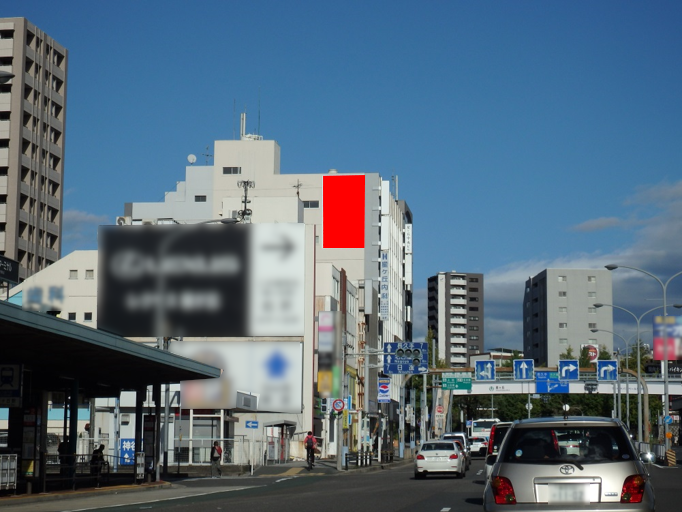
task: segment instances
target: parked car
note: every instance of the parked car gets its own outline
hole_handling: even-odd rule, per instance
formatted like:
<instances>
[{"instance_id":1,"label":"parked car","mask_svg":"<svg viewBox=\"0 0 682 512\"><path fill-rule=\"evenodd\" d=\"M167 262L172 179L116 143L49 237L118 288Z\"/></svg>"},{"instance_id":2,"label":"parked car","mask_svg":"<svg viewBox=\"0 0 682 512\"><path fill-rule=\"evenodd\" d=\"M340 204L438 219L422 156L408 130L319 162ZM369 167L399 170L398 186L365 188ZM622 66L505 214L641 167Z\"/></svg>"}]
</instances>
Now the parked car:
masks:
<instances>
[{"instance_id":1,"label":"parked car","mask_svg":"<svg viewBox=\"0 0 682 512\"><path fill-rule=\"evenodd\" d=\"M489 455L497 455L497 454L507 432L511 426L513 422L498 422L492 426L488 444L486 463L486 479L488 478L492 469L492 463L489 462Z\"/></svg>"},{"instance_id":2,"label":"parked car","mask_svg":"<svg viewBox=\"0 0 682 512\"><path fill-rule=\"evenodd\" d=\"M515 421L509 429L497 455L488 456L493 466L484 490L483 505L486 512L508 511L510 504L515 512L548 509L565 511L622 510L642 512L652 512L655 507L655 496L646 467L640 454L636 453L622 422L616 419L589 417L539 418ZM560 440L568 434L573 438L584 440L577 452L561 445Z\"/></svg>"},{"instance_id":3,"label":"parked car","mask_svg":"<svg viewBox=\"0 0 682 512\"><path fill-rule=\"evenodd\" d=\"M429 474L452 474L459 478L464 478L466 471L465 460L455 441L439 440L434 440L423 443L419 450L415 459L414 470L415 479L420 479L424 478Z\"/></svg>"},{"instance_id":4,"label":"parked car","mask_svg":"<svg viewBox=\"0 0 682 512\"><path fill-rule=\"evenodd\" d=\"M471 437L471 444L470 451L472 455L487 456L488 441L488 437Z\"/></svg>"},{"instance_id":5,"label":"parked car","mask_svg":"<svg viewBox=\"0 0 682 512\"><path fill-rule=\"evenodd\" d=\"M470 466L471 462L471 453L469 440L468 435L464 432L450 432L444 433L441 437L441 439L446 440L459 440L463 447L466 460L466 469L468 470Z\"/></svg>"}]
</instances>

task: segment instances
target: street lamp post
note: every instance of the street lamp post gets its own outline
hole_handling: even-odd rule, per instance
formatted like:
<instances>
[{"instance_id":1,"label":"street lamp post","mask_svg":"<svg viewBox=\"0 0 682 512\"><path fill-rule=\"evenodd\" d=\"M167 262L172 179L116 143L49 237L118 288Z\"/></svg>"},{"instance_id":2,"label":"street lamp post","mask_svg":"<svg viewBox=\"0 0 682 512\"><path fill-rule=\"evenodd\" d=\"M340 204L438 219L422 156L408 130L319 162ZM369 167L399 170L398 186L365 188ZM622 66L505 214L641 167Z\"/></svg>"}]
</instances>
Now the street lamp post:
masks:
<instances>
[{"instance_id":1,"label":"street lamp post","mask_svg":"<svg viewBox=\"0 0 682 512\"><path fill-rule=\"evenodd\" d=\"M606 332L618 337L623 341L625 345L626 357L629 352L629 341L633 339L636 335L632 336L627 340L622 336L612 331L604 329L590 329L590 331L594 333L601 332ZM628 393L626 393L627 406L627 419L628 429L630 428L629 407L629 381L628 384ZM618 375L618 405L617 409L620 411L621 410L620 397L620 372L619 370ZM618 368L620 369L620 349L617 349L616 354L617 354ZM621 419L621 412L618 413L619 419ZM595 303L595 307L601 307L602 303L598 306ZM639 394L639 387L638 389L638 396ZM640 377L638 373L638 378Z\"/></svg>"},{"instance_id":2,"label":"street lamp post","mask_svg":"<svg viewBox=\"0 0 682 512\"><path fill-rule=\"evenodd\" d=\"M628 313L635 319L637 327L636 335L637 337L637 381L638 413L638 442L643 442L643 434L642 419L643 415L640 384L641 386L641 350L640 325L642 318L655 310L663 308L663 306L657 306L645 312L638 317L631 311L623 307L610 304L596 303L595 302L594 307L598 308L606 306L621 310ZM682 304L674 304L673 307L678 308L682 308Z\"/></svg>"},{"instance_id":3,"label":"street lamp post","mask_svg":"<svg viewBox=\"0 0 682 512\"><path fill-rule=\"evenodd\" d=\"M629 269L643 273L655 279L661 285L663 294L663 316L667 317L667 287L672 280L677 276L682 275L682 271L675 274L668 279L665 283L655 275L645 270L639 268L628 266L611 264L604 267L610 271L620 268ZM664 417L669 416L669 386L668 363L668 344L666 338L663 347L663 360L661 366L664 378ZM664 444L666 452L670 447L670 441L667 436L669 429L669 425L664 422Z\"/></svg>"}]
</instances>

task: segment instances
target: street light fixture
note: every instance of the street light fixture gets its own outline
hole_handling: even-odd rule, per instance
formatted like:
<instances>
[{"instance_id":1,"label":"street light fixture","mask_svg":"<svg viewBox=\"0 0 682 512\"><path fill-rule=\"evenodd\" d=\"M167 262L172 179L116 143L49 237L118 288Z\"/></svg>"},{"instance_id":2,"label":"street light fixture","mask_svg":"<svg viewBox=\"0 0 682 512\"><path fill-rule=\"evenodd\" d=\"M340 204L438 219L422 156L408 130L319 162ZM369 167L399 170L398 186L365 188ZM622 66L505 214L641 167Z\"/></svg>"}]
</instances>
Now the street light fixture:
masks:
<instances>
[{"instance_id":1,"label":"street light fixture","mask_svg":"<svg viewBox=\"0 0 682 512\"><path fill-rule=\"evenodd\" d=\"M637 370L638 422L638 442L642 443L643 439L642 416L643 414L641 396L641 391L640 387L641 383L641 350L640 327L640 323L643 317L652 312L663 307L664 306L658 306L647 311L638 317L634 313L627 309L616 305L599 303L595 303L593 307L600 308L606 306L625 311L635 319L637 327ZM682 308L682 304L674 304L673 307L678 308Z\"/></svg>"},{"instance_id":2,"label":"street light fixture","mask_svg":"<svg viewBox=\"0 0 682 512\"><path fill-rule=\"evenodd\" d=\"M0 70L0 84L4 84L9 82L11 79L15 77L15 75L9 72Z\"/></svg>"},{"instance_id":3,"label":"street light fixture","mask_svg":"<svg viewBox=\"0 0 682 512\"><path fill-rule=\"evenodd\" d=\"M590 329L590 331L594 333L601 332L607 332L619 337L625 343L626 357L628 356L629 350L629 341L639 334L633 335L627 340L622 336L612 331L604 329ZM629 383L629 378L628 380L626 398L627 420L628 432L630 428ZM620 376L618 376L618 401L619 419L621 419L620 390ZM638 398L640 397L639 386L639 380L641 377L640 372L638 372ZM594 304L595 307L601 307L603 304L598 305ZM617 352L619 359L620 355L620 348ZM626 358L626 364L628 364L628 371L629 369L629 363ZM638 409L638 415L641 418L641 413ZM619 363L618 364L620 368L620 360L618 359ZM641 424L641 419L639 421ZM638 425L638 427L642 425Z\"/></svg>"},{"instance_id":4,"label":"street light fixture","mask_svg":"<svg viewBox=\"0 0 682 512\"><path fill-rule=\"evenodd\" d=\"M663 294L663 316L667 317L667 286L677 276L682 275L682 271L675 274L668 279L665 283L659 278L653 274L645 270L635 267L621 265L609 264L604 267L610 271L620 268L629 269L643 273L655 279L661 285ZM663 360L661 366L664 379L664 417L669 416L669 383L668 360L668 345L667 340L664 340L663 349ZM664 422L664 445L666 451L670 449L670 441L668 437L669 425Z\"/></svg>"}]
</instances>

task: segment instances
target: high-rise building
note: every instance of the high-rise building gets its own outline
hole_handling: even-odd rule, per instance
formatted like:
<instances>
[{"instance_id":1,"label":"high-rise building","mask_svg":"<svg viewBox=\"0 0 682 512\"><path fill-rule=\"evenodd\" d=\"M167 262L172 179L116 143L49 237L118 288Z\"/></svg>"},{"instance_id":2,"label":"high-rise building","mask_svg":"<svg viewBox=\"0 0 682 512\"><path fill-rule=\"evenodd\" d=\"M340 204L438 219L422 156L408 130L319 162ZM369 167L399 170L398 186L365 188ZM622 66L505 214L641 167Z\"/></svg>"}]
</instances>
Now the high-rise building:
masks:
<instances>
[{"instance_id":1,"label":"high-rise building","mask_svg":"<svg viewBox=\"0 0 682 512\"><path fill-rule=\"evenodd\" d=\"M428 327L432 332L437 348L437 357L453 368L469 367L469 357L484 352L484 274L453 272L441 272L428 278Z\"/></svg>"},{"instance_id":2,"label":"high-rise building","mask_svg":"<svg viewBox=\"0 0 682 512\"><path fill-rule=\"evenodd\" d=\"M60 259L61 246L66 98L68 51L53 39L24 18L0 18L0 70L13 74L13 78L0 86L0 254L19 262L19 277L20 281Z\"/></svg>"},{"instance_id":3,"label":"high-rise building","mask_svg":"<svg viewBox=\"0 0 682 512\"><path fill-rule=\"evenodd\" d=\"M560 358L571 347L575 359L579 358L582 345L590 345L612 351L613 345L613 324L612 308L594 308L595 303L612 304L612 280L610 271L603 269L546 269L526 281L523 310L524 341L523 346L525 357L531 358L539 365L555 366Z\"/></svg>"}]
</instances>

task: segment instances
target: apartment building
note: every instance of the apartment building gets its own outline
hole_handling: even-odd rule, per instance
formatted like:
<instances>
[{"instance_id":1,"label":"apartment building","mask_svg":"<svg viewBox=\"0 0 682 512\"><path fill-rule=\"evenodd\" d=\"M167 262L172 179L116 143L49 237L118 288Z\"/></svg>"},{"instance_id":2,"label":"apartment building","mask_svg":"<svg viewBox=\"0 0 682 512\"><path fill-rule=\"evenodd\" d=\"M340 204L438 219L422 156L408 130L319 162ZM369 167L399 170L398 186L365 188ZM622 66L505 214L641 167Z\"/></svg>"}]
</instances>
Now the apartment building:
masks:
<instances>
[{"instance_id":1,"label":"apartment building","mask_svg":"<svg viewBox=\"0 0 682 512\"><path fill-rule=\"evenodd\" d=\"M65 125L68 51L51 37L24 18L0 18L0 70L13 74L13 78L0 86L0 255L19 262L19 277L20 281L56 262L60 258L62 229Z\"/></svg>"},{"instance_id":2,"label":"apartment building","mask_svg":"<svg viewBox=\"0 0 682 512\"><path fill-rule=\"evenodd\" d=\"M484 349L484 274L453 272L441 272L428 278L427 292L428 296L428 327L432 331L437 348L437 357L454 368L468 367L470 356L482 353Z\"/></svg>"},{"instance_id":3,"label":"apartment building","mask_svg":"<svg viewBox=\"0 0 682 512\"><path fill-rule=\"evenodd\" d=\"M546 269L535 276L528 279L525 288L523 310L524 341L523 348L526 357L534 359L536 365L544 365L555 366L561 355L571 347L575 358L579 357L582 345L588 344L604 348L611 353L613 349L613 323L612 308L594 308L595 303L612 304L612 280L610 271L603 269Z\"/></svg>"},{"instance_id":4,"label":"apartment building","mask_svg":"<svg viewBox=\"0 0 682 512\"><path fill-rule=\"evenodd\" d=\"M231 218L250 223L303 223L314 229L316 319L321 307L343 308L340 291L328 286L337 282L336 274L342 271L357 297L357 314L345 316L344 336L353 353L381 349L383 342L412 341L412 214L406 202L395 197L395 183L391 180L385 180L377 173L342 173L333 169L322 174L280 173L280 148L277 142L246 133L244 116L239 140L214 141L213 165L196 165L196 157L189 155L184 181L178 182L175 190L166 193L163 202L126 203L118 224L145 224L192 223ZM364 375L363 358L357 355L346 359L347 371L351 382L347 388L355 393L353 409L378 417L381 410L377 401L377 368L372 368L368 376ZM350 192L354 199L340 205L342 231L354 231L360 226L354 245L337 245L331 239L329 216L332 200L330 190L347 178L356 184ZM390 420L398 421L401 379L395 378L391 385L392 402L386 412ZM304 337L304 351L313 350L317 343L316 331ZM312 397L307 397L306 411L313 410ZM313 375L313 366L304 368L304 376ZM319 417L313 426L319 427ZM304 422L305 429L312 426Z\"/></svg>"}]
</instances>

